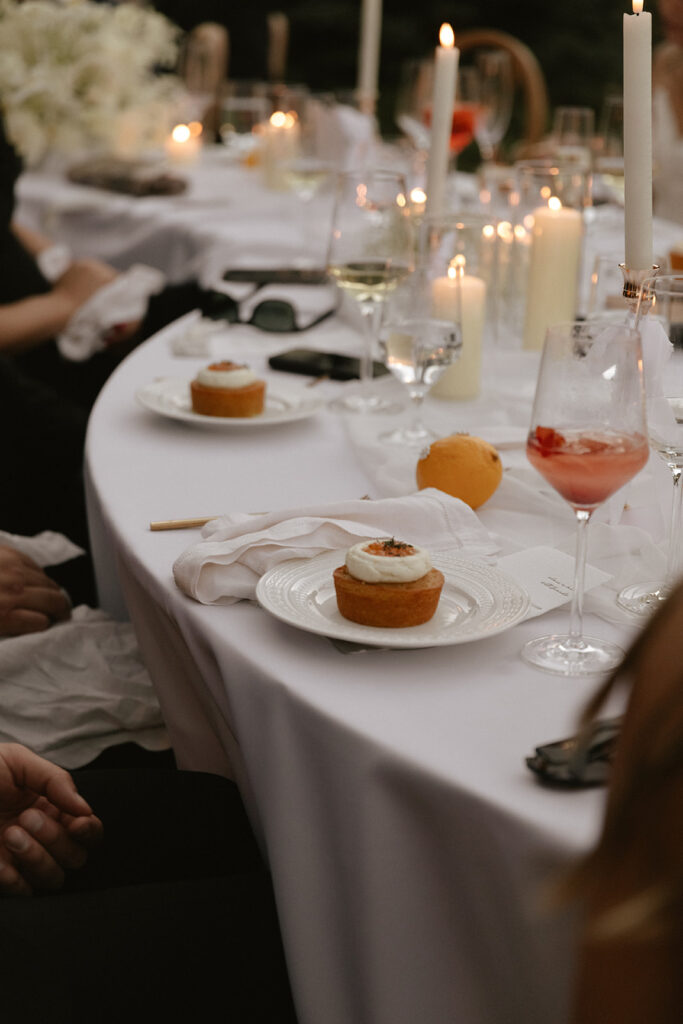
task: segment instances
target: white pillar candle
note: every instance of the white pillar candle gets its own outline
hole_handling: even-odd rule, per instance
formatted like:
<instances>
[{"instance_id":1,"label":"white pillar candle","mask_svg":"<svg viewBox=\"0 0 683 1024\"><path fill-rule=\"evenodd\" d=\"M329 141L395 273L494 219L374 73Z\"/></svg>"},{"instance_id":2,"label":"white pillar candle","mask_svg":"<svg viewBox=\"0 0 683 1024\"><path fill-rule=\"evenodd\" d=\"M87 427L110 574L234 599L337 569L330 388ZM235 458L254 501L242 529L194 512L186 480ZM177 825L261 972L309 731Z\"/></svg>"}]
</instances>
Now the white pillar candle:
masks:
<instances>
[{"instance_id":1,"label":"white pillar candle","mask_svg":"<svg viewBox=\"0 0 683 1024\"><path fill-rule=\"evenodd\" d=\"M374 113L378 90L379 64L382 21L382 0L362 0L357 83L357 92L361 109L367 113Z\"/></svg>"},{"instance_id":2,"label":"white pillar candle","mask_svg":"<svg viewBox=\"0 0 683 1024\"><path fill-rule=\"evenodd\" d=\"M201 125L199 131L193 131L193 126L185 124L179 124L174 127L164 144L166 155L171 162L179 164L189 164L198 161L201 149Z\"/></svg>"},{"instance_id":3,"label":"white pillar candle","mask_svg":"<svg viewBox=\"0 0 683 1024\"><path fill-rule=\"evenodd\" d=\"M623 18L624 172L625 206L625 261L627 268L635 270L649 269L653 263L652 230L652 37L651 13L642 11L644 0L633 0L633 14L624 14Z\"/></svg>"},{"instance_id":4,"label":"white pillar candle","mask_svg":"<svg viewBox=\"0 0 683 1024\"><path fill-rule=\"evenodd\" d=\"M547 328L552 324L574 320L576 315L579 264L581 255L583 223L580 211L563 207L558 197L550 197L547 206L537 208L533 213L533 224L523 345L525 349L542 349Z\"/></svg>"},{"instance_id":5,"label":"white pillar candle","mask_svg":"<svg viewBox=\"0 0 683 1024\"><path fill-rule=\"evenodd\" d=\"M459 50L455 47L453 30L449 24L445 23L441 27L439 36L440 43L435 52L435 59L429 156L427 170L427 210L430 216L438 215L444 212L444 203L450 151L450 145L459 58Z\"/></svg>"},{"instance_id":6,"label":"white pillar candle","mask_svg":"<svg viewBox=\"0 0 683 1024\"><path fill-rule=\"evenodd\" d=\"M300 125L294 112L275 111L271 116L268 123L264 126L263 141L263 163L264 177L267 187L278 190L284 190L286 186L286 167L298 154L300 143Z\"/></svg>"},{"instance_id":7,"label":"white pillar candle","mask_svg":"<svg viewBox=\"0 0 683 1024\"><path fill-rule=\"evenodd\" d=\"M465 274L465 257L456 255L449 268L447 276L437 278L432 285L432 313L435 318L454 322L460 325L462 347L458 361L447 369L432 388L430 394L440 397L455 399L473 399L479 394L481 382L481 352L486 303L486 284L480 277Z\"/></svg>"}]
</instances>

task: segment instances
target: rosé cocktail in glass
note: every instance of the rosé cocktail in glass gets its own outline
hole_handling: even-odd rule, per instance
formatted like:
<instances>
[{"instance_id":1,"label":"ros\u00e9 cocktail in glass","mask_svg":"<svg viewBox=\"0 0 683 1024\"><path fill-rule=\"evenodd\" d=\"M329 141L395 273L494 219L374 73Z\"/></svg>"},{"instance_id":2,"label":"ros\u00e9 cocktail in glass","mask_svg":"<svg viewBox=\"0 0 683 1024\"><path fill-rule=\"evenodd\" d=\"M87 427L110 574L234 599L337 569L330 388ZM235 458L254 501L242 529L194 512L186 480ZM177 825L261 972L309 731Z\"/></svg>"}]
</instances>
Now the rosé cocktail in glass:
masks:
<instances>
[{"instance_id":1,"label":"ros\u00e9 cocktail in glass","mask_svg":"<svg viewBox=\"0 0 683 1024\"><path fill-rule=\"evenodd\" d=\"M559 325L548 329L542 356L527 447L527 458L553 488L572 506L577 522L577 547L569 633L540 637L526 644L521 654L529 663L561 675L583 675L608 670L616 665L624 654L617 645L583 634L582 615L587 526L595 509L628 482L646 463L649 455L642 376L642 353L639 333L624 324L598 320Z\"/></svg>"}]
</instances>

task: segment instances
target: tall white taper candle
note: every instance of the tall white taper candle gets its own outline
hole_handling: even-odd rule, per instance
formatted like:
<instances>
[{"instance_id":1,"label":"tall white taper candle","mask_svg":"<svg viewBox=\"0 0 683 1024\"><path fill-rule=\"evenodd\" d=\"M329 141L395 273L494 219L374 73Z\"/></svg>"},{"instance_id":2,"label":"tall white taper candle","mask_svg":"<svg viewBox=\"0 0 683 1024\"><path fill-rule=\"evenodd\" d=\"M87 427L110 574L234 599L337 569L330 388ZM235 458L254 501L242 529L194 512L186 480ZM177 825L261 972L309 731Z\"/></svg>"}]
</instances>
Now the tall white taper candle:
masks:
<instances>
[{"instance_id":1,"label":"tall white taper candle","mask_svg":"<svg viewBox=\"0 0 683 1024\"><path fill-rule=\"evenodd\" d=\"M365 113L374 113L378 90L379 63L382 21L382 0L362 0L358 62L357 91L360 107Z\"/></svg>"},{"instance_id":2,"label":"tall white taper candle","mask_svg":"<svg viewBox=\"0 0 683 1024\"><path fill-rule=\"evenodd\" d=\"M429 156L427 170L427 211L430 216L441 215L444 211L444 202L447 177L459 55L459 50L455 47L453 29L445 22L441 27L439 35L440 43L435 52L435 60Z\"/></svg>"},{"instance_id":3,"label":"tall white taper candle","mask_svg":"<svg viewBox=\"0 0 683 1024\"><path fill-rule=\"evenodd\" d=\"M650 269L653 258L652 235L652 37L651 14L642 10L644 0L633 0L633 14L623 14L624 171L625 205L625 263L627 268L634 270Z\"/></svg>"}]
</instances>

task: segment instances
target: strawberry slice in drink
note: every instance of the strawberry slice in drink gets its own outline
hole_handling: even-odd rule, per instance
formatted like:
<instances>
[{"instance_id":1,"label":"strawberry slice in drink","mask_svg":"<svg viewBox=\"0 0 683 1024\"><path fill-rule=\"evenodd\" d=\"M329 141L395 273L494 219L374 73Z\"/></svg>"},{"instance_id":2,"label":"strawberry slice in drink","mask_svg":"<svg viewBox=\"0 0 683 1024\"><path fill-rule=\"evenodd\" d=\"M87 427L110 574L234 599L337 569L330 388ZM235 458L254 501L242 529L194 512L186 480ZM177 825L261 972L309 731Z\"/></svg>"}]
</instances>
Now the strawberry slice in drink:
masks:
<instances>
[{"instance_id":1,"label":"strawberry slice in drink","mask_svg":"<svg viewBox=\"0 0 683 1024\"><path fill-rule=\"evenodd\" d=\"M626 434L596 431L591 433L567 430L561 433L549 427L537 426L529 436L527 444L527 456L532 464L564 499L576 509L593 510L632 478L647 462L649 450L646 438L640 434Z\"/></svg>"}]
</instances>

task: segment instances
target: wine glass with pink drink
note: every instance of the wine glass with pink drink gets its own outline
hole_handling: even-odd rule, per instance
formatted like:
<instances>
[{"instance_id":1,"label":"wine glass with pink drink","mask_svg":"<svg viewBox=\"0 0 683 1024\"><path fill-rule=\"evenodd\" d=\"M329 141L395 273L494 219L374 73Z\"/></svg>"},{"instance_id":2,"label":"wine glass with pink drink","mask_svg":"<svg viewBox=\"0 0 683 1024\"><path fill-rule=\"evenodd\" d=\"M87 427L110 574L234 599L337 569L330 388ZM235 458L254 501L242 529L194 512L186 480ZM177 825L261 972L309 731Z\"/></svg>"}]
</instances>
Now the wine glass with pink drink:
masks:
<instances>
[{"instance_id":1,"label":"wine glass with pink drink","mask_svg":"<svg viewBox=\"0 0 683 1024\"><path fill-rule=\"evenodd\" d=\"M568 634L543 636L527 643L521 653L527 662L556 674L581 676L610 669L619 662L624 652L612 643L583 634L582 615L587 529L593 511L631 479L646 464L649 454L645 416L640 335L624 324L596 320L549 327L542 355L527 446L527 458L553 488L572 506L577 522L577 541L574 584Z\"/></svg>"}]
</instances>

